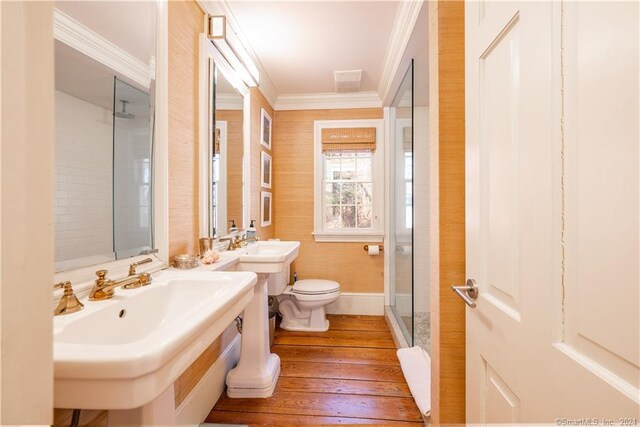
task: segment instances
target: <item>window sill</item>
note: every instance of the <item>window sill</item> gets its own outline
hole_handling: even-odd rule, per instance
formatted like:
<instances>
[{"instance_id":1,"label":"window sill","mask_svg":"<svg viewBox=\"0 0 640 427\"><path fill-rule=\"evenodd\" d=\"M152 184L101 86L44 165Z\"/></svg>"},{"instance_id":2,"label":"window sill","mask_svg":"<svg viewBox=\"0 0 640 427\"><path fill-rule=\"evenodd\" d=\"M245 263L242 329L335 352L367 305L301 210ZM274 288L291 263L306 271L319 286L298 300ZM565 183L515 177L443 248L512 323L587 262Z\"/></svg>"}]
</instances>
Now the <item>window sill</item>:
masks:
<instances>
[{"instance_id":1,"label":"window sill","mask_svg":"<svg viewBox=\"0 0 640 427\"><path fill-rule=\"evenodd\" d=\"M314 232L313 234L315 242L350 242L373 243L382 243L384 240L384 234L380 233L369 233L365 234L361 233L357 234L322 232Z\"/></svg>"}]
</instances>

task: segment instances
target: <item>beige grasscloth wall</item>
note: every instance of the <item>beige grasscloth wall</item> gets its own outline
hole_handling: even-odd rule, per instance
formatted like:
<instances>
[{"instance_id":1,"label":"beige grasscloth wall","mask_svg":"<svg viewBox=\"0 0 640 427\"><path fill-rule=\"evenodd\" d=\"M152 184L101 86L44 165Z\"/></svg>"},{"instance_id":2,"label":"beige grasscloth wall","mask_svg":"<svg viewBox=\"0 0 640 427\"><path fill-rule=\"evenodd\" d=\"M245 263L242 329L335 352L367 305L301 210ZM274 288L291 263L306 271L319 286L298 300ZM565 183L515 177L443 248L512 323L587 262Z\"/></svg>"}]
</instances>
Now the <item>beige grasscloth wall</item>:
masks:
<instances>
[{"instance_id":1,"label":"beige grasscloth wall","mask_svg":"<svg viewBox=\"0 0 640 427\"><path fill-rule=\"evenodd\" d=\"M242 191L243 177L243 167L242 163L243 159L243 114L242 110L216 110L216 121L223 121L227 123L227 171L226 175L227 181L227 218L238 221L242 216L242 211L243 195Z\"/></svg>"},{"instance_id":2,"label":"beige grasscloth wall","mask_svg":"<svg viewBox=\"0 0 640 427\"><path fill-rule=\"evenodd\" d=\"M464 283L465 279L465 86L464 51L464 2L440 0L429 2L429 52L430 166L432 221L429 239L431 246L431 291L431 389L432 411L431 420L434 425L465 423L465 307L451 290L450 285L456 283Z\"/></svg>"},{"instance_id":3,"label":"beige grasscloth wall","mask_svg":"<svg viewBox=\"0 0 640 427\"><path fill-rule=\"evenodd\" d=\"M175 1L169 3L168 12L169 26L169 94L168 123L169 159L169 257L182 253L197 253L199 233L198 204L198 137L199 133L198 84L198 35L204 31L204 13L195 1Z\"/></svg>"},{"instance_id":4,"label":"beige grasscloth wall","mask_svg":"<svg viewBox=\"0 0 640 427\"><path fill-rule=\"evenodd\" d=\"M369 109L314 110L298 111L276 111L274 122L274 180L277 190L274 197L276 236L283 240L297 240L301 242L300 252L293 264L291 271L296 271L299 279L316 278L334 280L340 283L342 292L382 293L384 289L384 256L369 256L363 249L364 243L316 243L313 238L314 190L314 120L379 119L383 117L382 109Z\"/></svg>"},{"instance_id":5,"label":"beige grasscloth wall","mask_svg":"<svg viewBox=\"0 0 640 427\"><path fill-rule=\"evenodd\" d=\"M263 240L275 237L275 206L272 207L272 218L271 225L264 228L260 226L261 218L261 191L272 191L272 201L275 197L275 190L277 186L272 175L272 184L271 189L261 188L261 151L265 151L271 154L275 165L275 155L273 149L275 142L275 133L272 137L272 150L270 151L261 145L261 122L262 118L261 109L265 110L272 120L272 131L278 126L274 117L274 111L258 88L253 88L250 95L251 101L250 113L251 129L251 142L250 147L251 165L250 204L250 216L247 220L255 219L258 236ZM249 225L249 221L246 221L245 227Z\"/></svg>"}]
</instances>

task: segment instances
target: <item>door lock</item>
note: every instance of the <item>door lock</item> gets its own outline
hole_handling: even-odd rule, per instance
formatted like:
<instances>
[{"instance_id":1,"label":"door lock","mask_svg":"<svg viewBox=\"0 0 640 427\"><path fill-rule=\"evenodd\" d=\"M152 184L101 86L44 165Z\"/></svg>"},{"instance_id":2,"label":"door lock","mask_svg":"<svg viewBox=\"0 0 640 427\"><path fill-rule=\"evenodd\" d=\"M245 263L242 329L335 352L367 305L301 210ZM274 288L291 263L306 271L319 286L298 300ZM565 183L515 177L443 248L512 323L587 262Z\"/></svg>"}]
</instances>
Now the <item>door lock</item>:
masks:
<instances>
[{"instance_id":1,"label":"door lock","mask_svg":"<svg viewBox=\"0 0 640 427\"><path fill-rule=\"evenodd\" d=\"M475 300L478 298L479 290L476 281L473 279L468 279L465 285L457 286L452 284L452 289L468 306L472 308L476 308L476 304Z\"/></svg>"}]
</instances>

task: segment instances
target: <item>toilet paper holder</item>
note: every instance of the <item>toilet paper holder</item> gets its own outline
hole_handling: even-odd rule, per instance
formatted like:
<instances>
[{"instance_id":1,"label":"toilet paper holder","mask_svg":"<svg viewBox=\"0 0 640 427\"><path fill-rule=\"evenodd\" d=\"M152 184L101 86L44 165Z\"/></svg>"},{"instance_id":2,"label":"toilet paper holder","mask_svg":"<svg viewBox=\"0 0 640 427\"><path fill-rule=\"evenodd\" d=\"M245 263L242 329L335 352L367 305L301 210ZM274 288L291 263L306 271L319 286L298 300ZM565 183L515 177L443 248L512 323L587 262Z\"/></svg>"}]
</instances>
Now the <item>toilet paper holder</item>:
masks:
<instances>
[{"instance_id":1,"label":"toilet paper holder","mask_svg":"<svg viewBox=\"0 0 640 427\"><path fill-rule=\"evenodd\" d=\"M364 245L364 250L368 252L369 250L369 245ZM378 245L378 248L381 253L383 250L383 245Z\"/></svg>"}]
</instances>

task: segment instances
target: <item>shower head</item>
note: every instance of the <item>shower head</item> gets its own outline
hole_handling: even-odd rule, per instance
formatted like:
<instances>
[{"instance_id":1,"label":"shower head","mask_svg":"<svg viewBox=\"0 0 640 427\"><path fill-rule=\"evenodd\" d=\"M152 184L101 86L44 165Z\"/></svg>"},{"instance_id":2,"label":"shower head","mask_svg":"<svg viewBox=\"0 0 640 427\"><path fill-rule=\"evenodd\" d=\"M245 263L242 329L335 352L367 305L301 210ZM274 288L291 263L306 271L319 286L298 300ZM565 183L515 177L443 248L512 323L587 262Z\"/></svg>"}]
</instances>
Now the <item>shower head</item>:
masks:
<instances>
[{"instance_id":1,"label":"shower head","mask_svg":"<svg viewBox=\"0 0 640 427\"><path fill-rule=\"evenodd\" d=\"M126 111L126 106L129 102L125 100L119 100L122 104L122 111L115 112L115 117L125 119L131 119L135 117L136 116Z\"/></svg>"}]
</instances>

